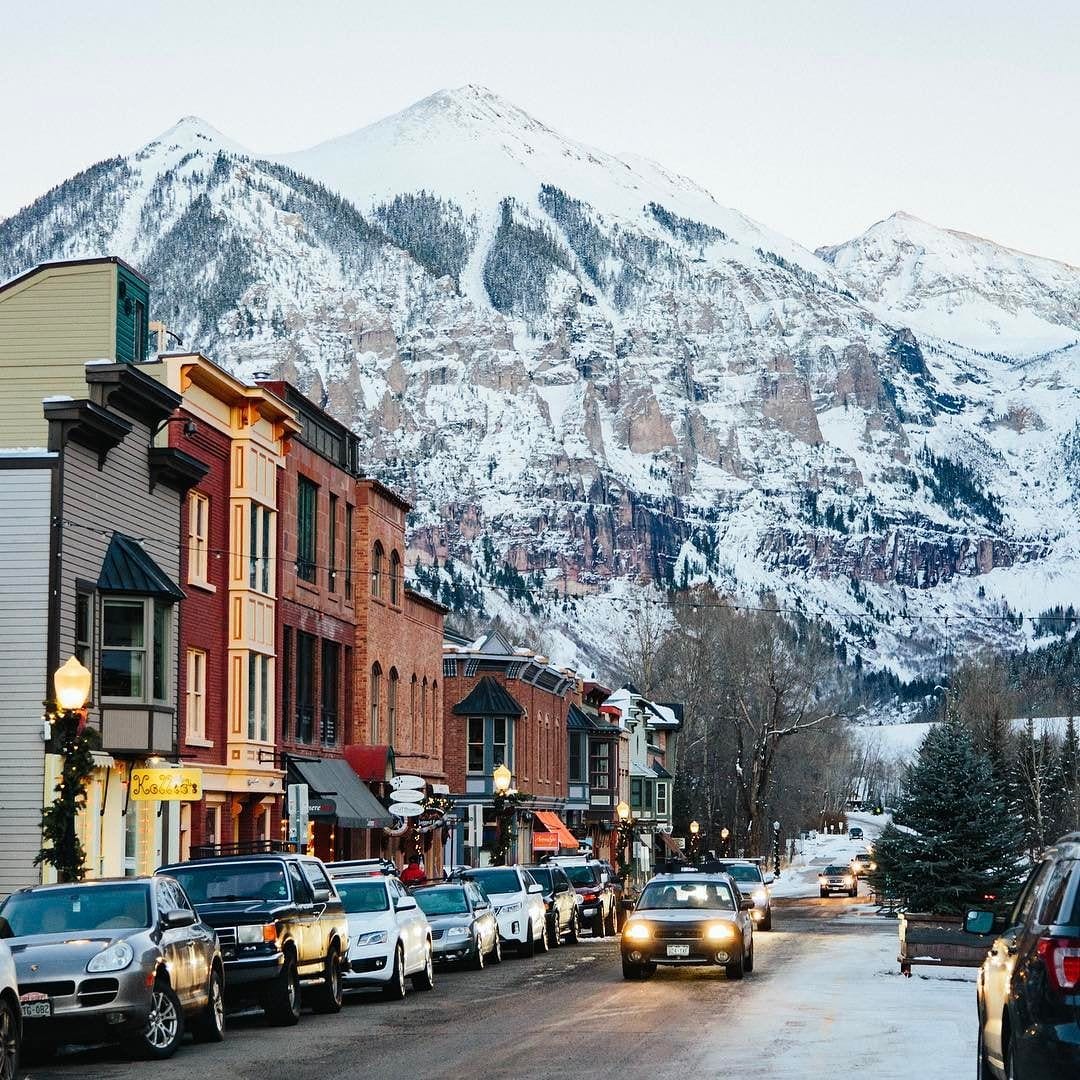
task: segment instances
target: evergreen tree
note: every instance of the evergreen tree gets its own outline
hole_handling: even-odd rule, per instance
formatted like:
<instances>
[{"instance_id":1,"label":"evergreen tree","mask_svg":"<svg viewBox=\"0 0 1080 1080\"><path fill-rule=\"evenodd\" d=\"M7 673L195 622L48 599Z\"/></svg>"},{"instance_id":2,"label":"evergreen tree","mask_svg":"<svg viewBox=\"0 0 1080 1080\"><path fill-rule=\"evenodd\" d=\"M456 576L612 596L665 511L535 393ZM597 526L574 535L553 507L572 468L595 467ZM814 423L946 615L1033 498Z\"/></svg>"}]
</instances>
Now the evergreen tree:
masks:
<instances>
[{"instance_id":1,"label":"evergreen tree","mask_svg":"<svg viewBox=\"0 0 1080 1080\"><path fill-rule=\"evenodd\" d=\"M1063 804L1062 813L1062 832L1080 829L1080 746L1074 717L1069 715L1062 745L1060 760Z\"/></svg>"},{"instance_id":2,"label":"evergreen tree","mask_svg":"<svg viewBox=\"0 0 1080 1080\"><path fill-rule=\"evenodd\" d=\"M932 728L921 744L916 762L909 768L896 818L903 826L888 825L874 847L876 887L885 894L900 897L909 910L957 913L988 895L1005 896L1013 894L1021 870L1017 860L1023 841L1019 829L994 778L988 758L975 749L971 733L950 707L942 723Z\"/></svg>"}]
</instances>

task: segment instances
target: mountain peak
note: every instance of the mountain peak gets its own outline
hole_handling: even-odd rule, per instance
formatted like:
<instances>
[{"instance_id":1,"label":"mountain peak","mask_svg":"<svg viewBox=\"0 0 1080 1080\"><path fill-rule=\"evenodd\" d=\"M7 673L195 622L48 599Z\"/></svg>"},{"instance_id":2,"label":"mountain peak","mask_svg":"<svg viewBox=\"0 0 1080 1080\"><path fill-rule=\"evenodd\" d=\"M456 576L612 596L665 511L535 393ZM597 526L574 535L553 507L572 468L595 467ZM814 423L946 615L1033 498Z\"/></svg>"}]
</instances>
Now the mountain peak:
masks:
<instances>
[{"instance_id":1,"label":"mountain peak","mask_svg":"<svg viewBox=\"0 0 1080 1080\"><path fill-rule=\"evenodd\" d=\"M147 149L158 146L168 149L180 149L185 152L201 150L205 152L223 150L248 156L248 151L229 138L202 118L194 115L188 115L181 118L171 127L149 142Z\"/></svg>"}]
</instances>

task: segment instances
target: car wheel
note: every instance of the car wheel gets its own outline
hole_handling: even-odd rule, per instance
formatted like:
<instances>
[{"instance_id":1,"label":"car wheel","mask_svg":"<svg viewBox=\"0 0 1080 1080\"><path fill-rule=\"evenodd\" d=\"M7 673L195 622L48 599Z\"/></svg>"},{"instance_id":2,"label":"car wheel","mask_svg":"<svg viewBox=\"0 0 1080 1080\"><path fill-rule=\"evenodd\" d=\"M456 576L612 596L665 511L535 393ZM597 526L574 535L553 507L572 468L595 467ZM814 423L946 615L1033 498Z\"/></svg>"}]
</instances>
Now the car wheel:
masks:
<instances>
[{"instance_id":1,"label":"car wheel","mask_svg":"<svg viewBox=\"0 0 1080 1080\"><path fill-rule=\"evenodd\" d=\"M1012 1029L1010 1025L1004 1029L1008 1032L1003 1041L1004 1045L1005 1071L1006 1080L1016 1080L1019 1075L1017 1063L1018 1055L1018 1041Z\"/></svg>"},{"instance_id":2,"label":"car wheel","mask_svg":"<svg viewBox=\"0 0 1080 1080\"><path fill-rule=\"evenodd\" d=\"M476 970L482 970L485 965L485 961L482 937L478 935L475 940L474 945L474 953L471 959L471 966Z\"/></svg>"},{"instance_id":3,"label":"car wheel","mask_svg":"<svg viewBox=\"0 0 1080 1080\"><path fill-rule=\"evenodd\" d=\"M550 948L558 948L562 943L562 937L561 933L558 913L556 912L552 918L548 922L548 939Z\"/></svg>"},{"instance_id":4,"label":"car wheel","mask_svg":"<svg viewBox=\"0 0 1080 1080\"><path fill-rule=\"evenodd\" d=\"M537 951L544 953L548 952L550 947L550 943L547 919L545 917L541 923L540 932L539 936L536 940Z\"/></svg>"},{"instance_id":5,"label":"car wheel","mask_svg":"<svg viewBox=\"0 0 1080 1080\"><path fill-rule=\"evenodd\" d=\"M535 955L536 949L536 943L531 922L530 921L528 929L528 935L526 941L518 945L517 949L519 957L526 958L531 958Z\"/></svg>"},{"instance_id":6,"label":"car wheel","mask_svg":"<svg viewBox=\"0 0 1080 1080\"><path fill-rule=\"evenodd\" d=\"M581 938L581 932L580 919L576 908L572 915L568 938L569 942L573 944L578 944Z\"/></svg>"},{"instance_id":7,"label":"car wheel","mask_svg":"<svg viewBox=\"0 0 1080 1080\"><path fill-rule=\"evenodd\" d=\"M382 988L382 995L385 1000L402 1000L406 994L405 970L403 950L399 944L395 950L393 967L389 982Z\"/></svg>"},{"instance_id":8,"label":"car wheel","mask_svg":"<svg viewBox=\"0 0 1080 1080\"><path fill-rule=\"evenodd\" d=\"M747 974L754 970L754 945L753 938L751 938L750 947L745 960L744 969Z\"/></svg>"},{"instance_id":9,"label":"car wheel","mask_svg":"<svg viewBox=\"0 0 1080 1080\"><path fill-rule=\"evenodd\" d=\"M184 1029L184 1017L179 999L167 982L157 982L152 993L152 1007L146 1025L135 1041L142 1056L154 1060L165 1060L173 1055L183 1037Z\"/></svg>"},{"instance_id":10,"label":"car wheel","mask_svg":"<svg viewBox=\"0 0 1080 1080\"><path fill-rule=\"evenodd\" d=\"M423 969L411 977L412 988L417 991L430 991L434 989L434 968L432 947L429 940L426 946L425 964Z\"/></svg>"},{"instance_id":11,"label":"car wheel","mask_svg":"<svg viewBox=\"0 0 1080 1080\"><path fill-rule=\"evenodd\" d=\"M763 931L771 931L773 923L772 922L772 917L771 906L767 911L758 928Z\"/></svg>"},{"instance_id":12,"label":"car wheel","mask_svg":"<svg viewBox=\"0 0 1080 1080\"><path fill-rule=\"evenodd\" d=\"M984 1030L982 1018L980 1015L977 1042L977 1080L993 1080L993 1074L990 1068L986 1054L984 1038Z\"/></svg>"},{"instance_id":13,"label":"car wheel","mask_svg":"<svg viewBox=\"0 0 1080 1080\"><path fill-rule=\"evenodd\" d=\"M617 914L615 904L613 903L610 909L608 917L607 930L608 933L613 936L618 933L617 918Z\"/></svg>"},{"instance_id":14,"label":"car wheel","mask_svg":"<svg viewBox=\"0 0 1080 1080\"><path fill-rule=\"evenodd\" d=\"M857 897L858 893L858 886L856 883L849 892L849 897L853 898Z\"/></svg>"},{"instance_id":15,"label":"car wheel","mask_svg":"<svg viewBox=\"0 0 1080 1080\"><path fill-rule=\"evenodd\" d=\"M643 965L629 961L624 956L622 959L622 971L624 979L629 980L641 980L644 976Z\"/></svg>"},{"instance_id":16,"label":"car wheel","mask_svg":"<svg viewBox=\"0 0 1080 1080\"><path fill-rule=\"evenodd\" d=\"M0 1000L0 1080L16 1080L19 1069L21 1042L21 1030L20 1019L11 1004L6 1000Z\"/></svg>"},{"instance_id":17,"label":"car wheel","mask_svg":"<svg viewBox=\"0 0 1080 1080\"><path fill-rule=\"evenodd\" d=\"M592 936L598 938L606 937L606 923L602 911L598 911L592 921Z\"/></svg>"},{"instance_id":18,"label":"car wheel","mask_svg":"<svg viewBox=\"0 0 1080 1080\"><path fill-rule=\"evenodd\" d=\"M222 1042L225 1034L225 1018L223 980L220 969L215 965L211 971L207 992L208 998L207 1005L203 1012L192 1024L194 1039L199 1042Z\"/></svg>"},{"instance_id":19,"label":"car wheel","mask_svg":"<svg viewBox=\"0 0 1080 1080\"><path fill-rule=\"evenodd\" d=\"M728 980L742 980L745 969L743 951L740 948L737 958L724 966Z\"/></svg>"},{"instance_id":20,"label":"car wheel","mask_svg":"<svg viewBox=\"0 0 1080 1080\"><path fill-rule=\"evenodd\" d=\"M343 1004L343 990L340 954L335 943L331 948L327 957L323 984L312 989L312 1004L314 1011L318 1013L331 1014L339 1012Z\"/></svg>"},{"instance_id":21,"label":"car wheel","mask_svg":"<svg viewBox=\"0 0 1080 1080\"><path fill-rule=\"evenodd\" d=\"M290 952L287 957L283 968L267 991L264 1008L271 1024L275 1026L294 1026L300 1020L301 1002L300 988L295 959Z\"/></svg>"},{"instance_id":22,"label":"car wheel","mask_svg":"<svg viewBox=\"0 0 1080 1080\"><path fill-rule=\"evenodd\" d=\"M828 890L824 889L820 889L820 898L828 898L829 894Z\"/></svg>"},{"instance_id":23,"label":"car wheel","mask_svg":"<svg viewBox=\"0 0 1080 1080\"><path fill-rule=\"evenodd\" d=\"M503 955L501 939L496 932L493 946L490 955L492 963L497 964L502 963Z\"/></svg>"}]
</instances>

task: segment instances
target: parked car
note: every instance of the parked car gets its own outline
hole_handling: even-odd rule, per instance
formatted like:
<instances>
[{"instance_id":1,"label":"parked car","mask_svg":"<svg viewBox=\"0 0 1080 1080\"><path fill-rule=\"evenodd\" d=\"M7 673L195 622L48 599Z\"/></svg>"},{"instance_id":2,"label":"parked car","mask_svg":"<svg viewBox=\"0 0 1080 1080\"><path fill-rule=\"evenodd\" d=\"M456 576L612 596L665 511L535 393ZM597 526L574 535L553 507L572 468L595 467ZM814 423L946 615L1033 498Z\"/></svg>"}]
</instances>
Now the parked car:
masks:
<instances>
[{"instance_id":1,"label":"parked car","mask_svg":"<svg viewBox=\"0 0 1080 1080\"><path fill-rule=\"evenodd\" d=\"M731 876L742 894L751 898L755 904L750 914L758 929L768 931L772 929L772 919L771 896L768 886L773 883L773 875L763 871L759 863L751 860L721 859L717 861L717 868Z\"/></svg>"},{"instance_id":2,"label":"parked car","mask_svg":"<svg viewBox=\"0 0 1080 1080\"><path fill-rule=\"evenodd\" d=\"M964 925L969 932L996 935L977 979L978 1039L978 1076L1038 1080L1049 1080L1080 1075L1080 832L1061 838L1044 856L1029 878L1015 905L1006 916L996 917L992 910L969 910Z\"/></svg>"},{"instance_id":3,"label":"parked car","mask_svg":"<svg viewBox=\"0 0 1080 1080\"><path fill-rule=\"evenodd\" d=\"M328 863L326 867L342 900L348 921L349 949L343 972L344 990L378 987L387 999L402 999L405 995L407 978L415 990L426 991L434 988L433 948L431 928L426 916L396 876L388 871L380 859L360 862Z\"/></svg>"},{"instance_id":4,"label":"parked car","mask_svg":"<svg viewBox=\"0 0 1080 1080\"><path fill-rule=\"evenodd\" d=\"M561 866L573 884L580 898L580 917L583 924L588 926L595 937L602 937L617 930L616 898L610 874L601 861L583 857L561 856L549 860L552 864Z\"/></svg>"},{"instance_id":5,"label":"parked car","mask_svg":"<svg viewBox=\"0 0 1080 1080\"><path fill-rule=\"evenodd\" d=\"M624 979L651 978L658 965L721 965L730 979L740 979L754 968L753 921L749 915L754 901L741 895L734 880L727 873L659 874L647 883L623 929L620 947Z\"/></svg>"},{"instance_id":6,"label":"parked car","mask_svg":"<svg viewBox=\"0 0 1080 1080\"><path fill-rule=\"evenodd\" d=\"M850 861L849 868L856 878L860 878L867 877L872 871L876 869L876 864L873 860L872 856L867 852L859 852L854 855Z\"/></svg>"},{"instance_id":7,"label":"parked car","mask_svg":"<svg viewBox=\"0 0 1080 1080\"><path fill-rule=\"evenodd\" d=\"M460 876L478 883L492 903L497 920L503 947L512 946L520 956L531 957L537 951L546 952L549 946L547 917L541 887L522 866L493 866L471 869L463 872Z\"/></svg>"},{"instance_id":8,"label":"parked car","mask_svg":"<svg viewBox=\"0 0 1080 1080\"><path fill-rule=\"evenodd\" d=\"M483 969L486 958L497 964L502 960L499 926L490 900L475 882L461 879L449 883L418 886L412 890L412 895L427 918L431 927L435 961L445 963L464 962L477 969Z\"/></svg>"},{"instance_id":9,"label":"parked car","mask_svg":"<svg viewBox=\"0 0 1080 1080\"><path fill-rule=\"evenodd\" d=\"M212 857L164 867L157 872L177 877L203 919L216 930L224 960L226 994L229 999L253 1000L261 1005L273 1025L295 1025L300 1018L302 984L306 998L316 1012L331 1013L341 1010L343 997L342 969L349 945L348 924L343 904L322 863L313 857L294 854L272 853L255 855Z\"/></svg>"},{"instance_id":10,"label":"parked car","mask_svg":"<svg viewBox=\"0 0 1080 1080\"><path fill-rule=\"evenodd\" d=\"M22 1021L15 965L10 950L6 944L0 942L0 1080L14 1080L18 1076L22 1042Z\"/></svg>"},{"instance_id":11,"label":"parked car","mask_svg":"<svg viewBox=\"0 0 1080 1080\"><path fill-rule=\"evenodd\" d=\"M121 1041L130 1045L144 1056L163 1059L173 1055L188 1023L197 1039L220 1041L224 1036L223 971L221 951L212 928L199 918L178 882L171 877L135 878L40 886L15 891L0 906L0 937L6 938L15 964L26 1044L47 1050L67 1042Z\"/></svg>"},{"instance_id":12,"label":"parked car","mask_svg":"<svg viewBox=\"0 0 1080 1080\"><path fill-rule=\"evenodd\" d=\"M862 840L864 837L864 832L862 828L858 826L851 826L848 830L848 837L852 840Z\"/></svg>"},{"instance_id":13,"label":"parked car","mask_svg":"<svg viewBox=\"0 0 1080 1080\"><path fill-rule=\"evenodd\" d=\"M548 936L550 944L554 946L561 944L563 935L572 943L577 943L580 938L581 929L578 900L576 890L563 869L556 865L526 866L527 871L540 886L548 920Z\"/></svg>"},{"instance_id":14,"label":"parked car","mask_svg":"<svg viewBox=\"0 0 1080 1080\"><path fill-rule=\"evenodd\" d=\"M834 892L845 893L851 897L856 897L858 890L858 880L855 874L849 866L841 865L829 865L818 877L820 897L825 898L831 896Z\"/></svg>"}]
</instances>

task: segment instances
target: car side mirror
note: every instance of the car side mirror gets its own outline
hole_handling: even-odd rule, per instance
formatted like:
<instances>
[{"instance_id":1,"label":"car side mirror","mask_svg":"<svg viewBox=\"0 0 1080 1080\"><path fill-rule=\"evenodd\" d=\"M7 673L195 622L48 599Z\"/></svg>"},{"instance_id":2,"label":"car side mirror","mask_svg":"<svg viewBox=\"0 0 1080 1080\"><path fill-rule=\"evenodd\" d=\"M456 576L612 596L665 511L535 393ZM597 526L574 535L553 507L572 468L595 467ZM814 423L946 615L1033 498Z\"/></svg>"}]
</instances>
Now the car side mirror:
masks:
<instances>
[{"instance_id":1,"label":"car side mirror","mask_svg":"<svg viewBox=\"0 0 1080 1080\"><path fill-rule=\"evenodd\" d=\"M527 887L527 893L532 894L542 894L543 890L541 885L538 883L533 883Z\"/></svg>"},{"instance_id":2,"label":"car side mirror","mask_svg":"<svg viewBox=\"0 0 1080 1080\"><path fill-rule=\"evenodd\" d=\"M395 910L400 912L404 911L415 910L418 906L416 901L411 897L401 897L396 900L395 905Z\"/></svg>"},{"instance_id":3,"label":"car side mirror","mask_svg":"<svg viewBox=\"0 0 1080 1080\"><path fill-rule=\"evenodd\" d=\"M491 905L487 901L482 901L475 904L474 910L478 912L485 912L489 910Z\"/></svg>"},{"instance_id":4,"label":"car side mirror","mask_svg":"<svg viewBox=\"0 0 1080 1080\"><path fill-rule=\"evenodd\" d=\"M313 886L313 897L315 903L324 904L330 901L331 895L330 890L324 887L317 886Z\"/></svg>"},{"instance_id":5,"label":"car side mirror","mask_svg":"<svg viewBox=\"0 0 1080 1080\"><path fill-rule=\"evenodd\" d=\"M605 885L610 883L610 875L606 872L601 872L600 878L601 884L605 884Z\"/></svg>"},{"instance_id":6,"label":"car side mirror","mask_svg":"<svg viewBox=\"0 0 1080 1080\"><path fill-rule=\"evenodd\" d=\"M994 929L995 915L993 911L976 909L967 911L964 922L964 930L969 933L984 935L991 933Z\"/></svg>"},{"instance_id":7,"label":"car side mirror","mask_svg":"<svg viewBox=\"0 0 1080 1080\"><path fill-rule=\"evenodd\" d=\"M162 913L161 920L161 925L166 929L178 929L194 925L197 920L195 912L189 909L174 909Z\"/></svg>"},{"instance_id":8,"label":"car side mirror","mask_svg":"<svg viewBox=\"0 0 1080 1080\"><path fill-rule=\"evenodd\" d=\"M748 897L741 897L740 899L739 906L740 910L750 910L754 908L754 902L752 898Z\"/></svg>"},{"instance_id":9,"label":"car side mirror","mask_svg":"<svg viewBox=\"0 0 1080 1080\"><path fill-rule=\"evenodd\" d=\"M774 874L770 872L764 875L764 882L766 885L770 885L774 883L775 879Z\"/></svg>"}]
</instances>

